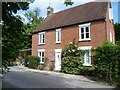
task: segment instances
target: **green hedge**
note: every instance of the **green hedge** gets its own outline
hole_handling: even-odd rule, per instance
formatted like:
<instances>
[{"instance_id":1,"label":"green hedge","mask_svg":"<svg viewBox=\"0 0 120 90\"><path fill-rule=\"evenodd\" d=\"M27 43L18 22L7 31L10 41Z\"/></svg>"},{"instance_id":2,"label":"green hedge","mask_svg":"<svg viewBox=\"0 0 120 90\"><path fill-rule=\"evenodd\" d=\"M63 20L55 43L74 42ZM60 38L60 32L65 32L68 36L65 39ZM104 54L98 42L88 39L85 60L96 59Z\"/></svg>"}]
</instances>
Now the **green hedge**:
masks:
<instances>
[{"instance_id":1,"label":"green hedge","mask_svg":"<svg viewBox=\"0 0 120 90\"><path fill-rule=\"evenodd\" d=\"M108 81L106 82L117 84L115 85L119 85L120 83L119 84L120 80L120 46L115 45L109 42L105 42L103 46L98 46L97 48L92 51L96 53L95 54L93 57L93 62L95 66L95 72L96 70L95 75L99 78L97 79Z\"/></svg>"},{"instance_id":2,"label":"green hedge","mask_svg":"<svg viewBox=\"0 0 120 90\"><path fill-rule=\"evenodd\" d=\"M90 66L84 66L80 73L80 75L89 76L95 76L95 68Z\"/></svg>"},{"instance_id":3,"label":"green hedge","mask_svg":"<svg viewBox=\"0 0 120 90\"><path fill-rule=\"evenodd\" d=\"M29 68L37 69L38 65L40 61L40 58L38 56L34 56L30 55L27 57L27 61L29 62Z\"/></svg>"},{"instance_id":4,"label":"green hedge","mask_svg":"<svg viewBox=\"0 0 120 90\"><path fill-rule=\"evenodd\" d=\"M80 72L83 68L83 63L80 58L81 57L77 57L70 56L66 57L65 57L62 59L61 72L69 74L79 74Z\"/></svg>"}]
</instances>

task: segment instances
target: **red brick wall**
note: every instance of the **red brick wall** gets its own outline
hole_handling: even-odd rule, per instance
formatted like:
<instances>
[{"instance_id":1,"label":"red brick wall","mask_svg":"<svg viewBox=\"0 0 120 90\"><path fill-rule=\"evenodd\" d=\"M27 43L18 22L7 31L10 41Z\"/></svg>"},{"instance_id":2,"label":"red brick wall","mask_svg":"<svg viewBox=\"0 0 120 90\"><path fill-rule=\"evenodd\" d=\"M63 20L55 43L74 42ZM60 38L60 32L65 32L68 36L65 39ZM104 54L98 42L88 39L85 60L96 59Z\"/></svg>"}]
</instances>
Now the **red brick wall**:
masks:
<instances>
[{"instance_id":1,"label":"red brick wall","mask_svg":"<svg viewBox=\"0 0 120 90\"><path fill-rule=\"evenodd\" d=\"M57 44L55 43L56 39L56 32L55 30L47 31L45 33L45 45L38 45L39 34L37 33L38 34L33 34L32 37L32 55L33 55L37 56L38 54L38 49L45 49L45 56L49 58L49 59L51 58L55 58L55 49L64 49L68 44L68 43L72 42L74 38L76 38L76 42L77 40L79 46L92 46L94 48L99 45L103 44L103 43L106 39L107 38L106 35L105 26L105 22L103 21L97 21L99 22L95 22L91 23L90 30L91 41L78 41L79 39L79 26L77 25L69 27L63 28L62 27L61 34L61 44Z\"/></svg>"},{"instance_id":2,"label":"red brick wall","mask_svg":"<svg viewBox=\"0 0 120 90\"><path fill-rule=\"evenodd\" d=\"M91 23L90 28L90 36L91 40L89 41L84 41L86 42L80 41L78 45L81 46L92 46L94 48L99 45L103 44L103 43L106 39L107 37L106 36L105 23L104 21L97 21L99 22L95 22Z\"/></svg>"}]
</instances>

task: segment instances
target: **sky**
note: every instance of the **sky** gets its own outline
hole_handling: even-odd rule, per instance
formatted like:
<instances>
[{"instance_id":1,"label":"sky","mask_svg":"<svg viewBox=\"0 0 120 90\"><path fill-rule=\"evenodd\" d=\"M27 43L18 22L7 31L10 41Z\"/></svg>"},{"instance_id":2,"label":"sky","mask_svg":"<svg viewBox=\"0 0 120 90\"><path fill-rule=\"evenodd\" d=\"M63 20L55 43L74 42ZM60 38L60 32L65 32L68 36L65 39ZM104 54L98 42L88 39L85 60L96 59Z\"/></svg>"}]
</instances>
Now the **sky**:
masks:
<instances>
[{"instance_id":1,"label":"sky","mask_svg":"<svg viewBox=\"0 0 120 90\"><path fill-rule=\"evenodd\" d=\"M41 12L40 11L40 16L45 17L46 17L47 13L47 7L50 6L54 8L54 12L58 12L69 8L84 4L85 3L91 2L92 1L96 1L94 0L71 0L75 3L71 6L69 6L71 5L67 6L64 4L64 0L36 0L32 3L30 3L29 8L27 11L21 11L23 10L18 11L17 15L25 16L23 14L29 11L33 11L33 9L37 7L40 8ZM114 23L118 23L118 1L120 1L120 0L111 0L113 10L114 22ZM102 0L104 1L106 0Z\"/></svg>"}]
</instances>

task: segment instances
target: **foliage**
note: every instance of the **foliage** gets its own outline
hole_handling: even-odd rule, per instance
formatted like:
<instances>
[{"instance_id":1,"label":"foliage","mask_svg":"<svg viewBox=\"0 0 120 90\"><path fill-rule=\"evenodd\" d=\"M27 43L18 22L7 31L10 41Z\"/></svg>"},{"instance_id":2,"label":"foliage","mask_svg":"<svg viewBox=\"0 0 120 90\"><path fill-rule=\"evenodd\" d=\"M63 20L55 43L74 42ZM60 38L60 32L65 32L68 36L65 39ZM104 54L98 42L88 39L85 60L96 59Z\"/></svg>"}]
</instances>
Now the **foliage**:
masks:
<instances>
[{"instance_id":1,"label":"foliage","mask_svg":"<svg viewBox=\"0 0 120 90\"><path fill-rule=\"evenodd\" d=\"M7 59L7 61L11 59L14 59L14 61L17 55L16 53L18 53L18 50L22 48L23 43L22 43L24 39L23 38L21 35L23 34L21 33L25 31L22 29L23 23L20 19L21 18L18 18L14 16L17 12L19 10L27 10L29 5L29 3L25 2L3 2L2 5L2 16L5 16L3 17L2 18L3 21L2 25L3 23L2 30L2 58L4 63Z\"/></svg>"},{"instance_id":2,"label":"foliage","mask_svg":"<svg viewBox=\"0 0 120 90\"><path fill-rule=\"evenodd\" d=\"M33 11L29 11L23 15L27 18L28 22L28 24L32 24L36 25L40 23L41 23L41 21L42 17L38 16L40 15L40 10L37 6Z\"/></svg>"},{"instance_id":3,"label":"foliage","mask_svg":"<svg viewBox=\"0 0 120 90\"><path fill-rule=\"evenodd\" d=\"M40 61L40 58L38 56L34 56L30 55L27 57L27 61L29 62L29 68L37 69L38 65Z\"/></svg>"},{"instance_id":4,"label":"foliage","mask_svg":"<svg viewBox=\"0 0 120 90\"><path fill-rule=\"evenodd\" d=\"M73 3L72 0L65 0L64 3L66 6L71 5L73 5L74 1Z\"/></svg>"},{"instance_id":5,"label":"foliage","mask_svg":"<svg viewBox=\"0 0 120 90\"><path fill-rule=\"evenodd\" d=\"M115 33L115 38L117 42L119 41L120 43L120 23L116 23L115 25L114 23Z\"/></svg>"},{"instance_id":6,"label":"foliage","mask_svg":"<svg viewBox=\"0 0 120 90\"><path fill-rule=\"evenodd\" d=\"M76 44L75 40L75 38L72 43L71 41L65 50L63 50L62 55L62 57L73 56L73 57L80 56L80 52L82 51L78 50L77 42Z\"/></svg>"},{"instance_id":7,"label":"foliage","mask_svg":"<svg viewBox=\"0 0 120 90\"><path fill-rule=\"evenodd\" d=\"M2 29L2 56L3 62L7 60L9 63L9 60L13 59L14 61L15 59L18 55L17 55L19 51L19 50L29 48L31 48L31 32L36 29L37 26L41 24L41 22L43 19L42 17L38 17L40 13L40 10L37 8L33 10L35 11L31 12L28 12L28 15L27 12L25 16L29 18L29 19L32 24L29 23L25 25L23 22L23 20L24 18L19 17L21 16L15 16L16 13L20 10L27 10L29 7L29 3L25 2L2 2L2 16L5 16L3 17L2 18L2 22L3 20L2 26L3 24ZM32 2L35 0L30 0L30 2ZM70 4L69 2L68 5Z\"/></svg>"},{"instance_id":8,"label":"foliage","mask_svg":"<svg viewBox=\"0 0 120 90\"><path fill-rule=\"evenodd\" d=\"M95 68L90 66L90 68L88 65L87 67L83 67L83 68L80 73L80 75L89 76L95 76Z\"/></svg>"},{"instance_id":9,"label":"foliage","mask_svg":"<svg viewBox=\"0 0 120 90\"><path fill-rule=\"evenodd\" d=\"M120 76L120 69L119 71L120 65L120 57L119 59L120 55L120 46L115 45L109 42L105 42L103 46L99 46L95 49L93 49L93 52L95 52L95 55L91 58L93 58L93 60L95 67L96 74L94 75L97 75L98 79L108 81L106 82L115 83L116 81L117 85L120 81L119 82L120 78L119 80Z\"/></svg>"},{"instance_id":10,"label":"foliage","mask_svg":"<svg viewBox=\"0 0 120 90\"><path fill-rule=\"evenodd\" d=\"M3 28L2 34L3 32L2 41L2 50L3 63L6 59L8 61L12 59L15 60L18 55L19 50L24 49L31 48L32 36L33 29L34 31L38 25L40 25L43 18L41 17L39 17L40 11L39 9L35 8L33 12L31 11L33 13L34 17L31 17L35 19L33 19L33 23L32 24L28 23L28 24L23 23L24 18L21 17L17 15L16 17L15 15L17 12L17 10L26 10L30 7L28 7L29 3L25 2L17 3L19 2L12 3L14 2L3 2L2 6L4 7L2 11L3 11L2 13L4 17L3 18L3 26L2 30Z\"/></svg>"},{"instance_id":11,"label":"foliage","mask_svg":"<svg viewBox=\"0 0 120 90\"><path fill-rule=\"evenodd\" d=\"M61 72L63 72L69 74L79 74L80 72L83 68L83 63L80 58L81 57L77 57L69 56L68 57L64 57L62 60L62 66L61 64L62 68L61 66Z\"/></svg>"},{"instance_id":12,"label":"foliage","mask_svg":"<svg viewBox=\"0 0 120 90\"><path fill-rule=\"evenodd\" d=\"M79 74L82 69L83 69L83 64L82 66L83 62L80 58L80 53L84 53L82 52L84 51L78 50L78 46L76 42L75 43L75 38L72 43L71 41L68 46L63 50L62 55L62 63L61 67L62 65L61 72L62 72L70 74Z\"/></svg>"},{"instance_id":13,"label":"foliage","mask_svg":"<svg viewBox=\"0 0 120 90\"><path fill-rule=\"evenodd\" d=\"M49 62L48 63L49 58L47 57L45 57L44 60L44 66L46 67Z\"/></svg>"},{"instance_id":14,"label":"foliage","mask_svg":"<svg viewBox=\"0 0 120 90\"><path fill-rule=\"evenodd\" d=\"M54 64L50 64L50 70L53 71L55 67L55 65Z\"/></svg>"},{"instance_id":15,"label":"foliage","mask_svg":"<svg viewBox=\"0 0 120 90\"><path fill-rule=\"evenodd\" d=\"M32 38L32 33L41 23L43 19L44 18L40 17L40 9L36 7L33 11L29 11L24 14L24 16L28 19L28 23L23 25L22 29L23 27L24 31L22 34L22 35L24 38L23 45L24 43L23 49L27 48L31 48ZM23 19L25 19L24 17ZM20 16L19 15L19 17L20 17Z\"/></svg>"},{"instance_id":16,"label":"foliage","mask_svg":"<svg viewBox=\"0 0 120 90\"><path fill-rule=\"evenodd\" d=\"M38 69L40 70L44 70L45 66L44 64L42 65L38 65Z\"/></svg>"}]
</instances>

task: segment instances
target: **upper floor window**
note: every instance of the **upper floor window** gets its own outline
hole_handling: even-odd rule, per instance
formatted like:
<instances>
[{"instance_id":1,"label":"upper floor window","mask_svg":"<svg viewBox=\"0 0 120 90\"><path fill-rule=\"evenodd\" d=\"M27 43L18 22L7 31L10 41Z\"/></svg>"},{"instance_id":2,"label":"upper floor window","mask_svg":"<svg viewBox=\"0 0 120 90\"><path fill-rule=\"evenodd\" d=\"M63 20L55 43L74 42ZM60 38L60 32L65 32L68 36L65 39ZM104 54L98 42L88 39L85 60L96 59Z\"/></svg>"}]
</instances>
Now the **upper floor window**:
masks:
<instances>
[{"instance_id":1,"label":"upper floor window","mask_svg":"<svg viewBox=\"0 0 120 90\"><path fill-rule=\"evenodd\" d=\"M79 41L82 41L91 40L90 37L90 23L86 24L79 25Z\"/></svg>"},{"instance_id":2,"label":"upper floor window","mask_svg":"<svg viewBox=\"0 0 120 90\"><path fill-rule=\"evenodd\" d=\"M39 49L38 51L38 55L40 58L40 62L41 64L44 63L45 53L45 49Z\"/></svg>"},{"instance_id":3,"label":"upper floor window","mask_svg":"<svg viewBox=\"0 0 120 90\"><path fill-rule=\"evenodd\" d=\"M45 32L41 32L40 34L39 32L39 44L45 44Z\"/></svg>"},{"instance_id":4,"label":"upper floor window","mask_svg":"<svg viewBox=\"0 0 120 90\"><path fill-rule=\"evenodd\" d=\"M111 8L109 8L109 18L110 20L113 19L113 9Z\"/></svg>"},{"instance_id":5,"label":"upper floor window","mask_svg":"<svg viewBox=\"0 0 120 90\"><path fill-rule=\"evenodd\" d=\"M61 43L61 29L56 29L56 43Z\"/></svg>"}]
</instances>

